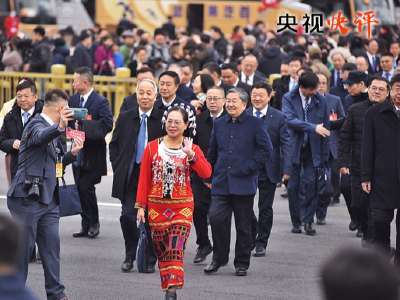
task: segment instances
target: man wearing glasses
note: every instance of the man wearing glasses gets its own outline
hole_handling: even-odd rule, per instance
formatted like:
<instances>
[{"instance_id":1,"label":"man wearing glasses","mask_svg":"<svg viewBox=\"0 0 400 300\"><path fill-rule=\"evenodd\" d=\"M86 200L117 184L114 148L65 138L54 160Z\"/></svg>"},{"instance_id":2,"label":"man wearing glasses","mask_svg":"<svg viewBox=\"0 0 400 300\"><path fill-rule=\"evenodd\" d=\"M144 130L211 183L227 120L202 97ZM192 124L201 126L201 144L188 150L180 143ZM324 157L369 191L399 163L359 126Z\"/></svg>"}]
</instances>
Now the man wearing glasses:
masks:
<instances>
[{"instance_id":1,"label":"man wearing glasses","mask_svg":"<svg viewBox=\"0 0 400 300\"><path fill-rule=\"evenodd\" d=\"M195 171L193 171L192 176L194 204L193 220L196 232L197 239L196 242L198 245L197 253L193 261L195 263L202 263L212 251L212 246L208 234L207 216L211 205L211 190L204 184L203 179L199 177ZM203 152L207 154L212 130L215 120L228 114L224 108L225 93L222 87L217 86L213 86L208 89L206 99L207 110L196 116L197 133L193 140L193 143L199 146Z\"/></svg>"},{"instance_id":2,"label":"man wearing glasses","mask_svg":"<svg viewBox=\"0 0 400 300\"><path fill-rule=\"evenodd\" d=\"M210 213L210 220L214 245L212 262L203 270L207 275L217 272L220 267L227 264L229 260L229 254L232 211L234 214L237 233L234 264L237 276L246 276L250 261L252 246L251 231L254 197L256 193L259 170L264 166L272 152L272 144L264 124L262 120L250 115L245 111L248 100L248 94L241 88L233 88L228 91L225 101L225 105L228 114L216 120L213 126L207 158L213 169L213 176L204 181L211 190L212 202Z\"/></svg>"},{"instance_id":3,"label":"man wearing glasses","mask_svg":"<svg viewBox=\"0 0 400 300\"><path fill-rule=\"evenodd\" d=\"M400 216L399 205L400 192L399 187L400 166L399 153L400 137L399 133L400 115L400 74L395 74L390 81L390 97L385 100L375 105L366 112L362 148L362 161L361 178L363 191L369 195L373 231L375 236L374 240L379 247L379 251L389 259L394 254L390 243L391 229L391 225L394 215L394 210L397 209L396 222L396 247L394 265L398 275L400 263L400 235L399 220ZM375 79L371 85L370 89L374 86L382 90L382 94L388 95L388 85L377 86Z\"/></svg>"},{"instance_id":4,"label":"man wearing glasses","mask_svg":"<svg viewBox=\"0 0 400 300\"><path fill-rule=\"evenodd\" d=\"M301 201L299 196L300 186L300 171L303 166L306 180L305 207L305 231L307 235L315 235L316 232L313 226L317 203L316 187L317 171L320 165L328 161L329 153L329 114L327 108L326 98L318 92L319 84L319 79L317 75L311 72L304 72L300 77L298 83L294 89L284 95L282 103L282 111L285 115L287 119L289 130L293 144L293 163L292 176L289 180L288 187L289 208L293 227L291 233L302 233L301 227L300 204Z\"/></svg>"},{"instance_id":5,"label":"man wearing glasses","mask_svg":"<svg viewBox=\"0 0 400 300\"><path fill-rule=\"evenodd\" d=\"M340 133L338 152L338 166L341 174L350 174L352 187L352 206L358 222L360 223L363 236L362 243L365 247L368 241L372 238L371 233L371 229L368 224L369 217L368 212L369 203L368 194L363 191L361 185L361 158L363 138L364 122L365 113L370 107L385 100L389 94L389 81L385 78L378 75L369 78L368 99L352 105L349 110L347 116ZM349 156L351 152L351 166L349 163ZM350 72L351 74L360 72Z\"/></svg>"}]
</instances>

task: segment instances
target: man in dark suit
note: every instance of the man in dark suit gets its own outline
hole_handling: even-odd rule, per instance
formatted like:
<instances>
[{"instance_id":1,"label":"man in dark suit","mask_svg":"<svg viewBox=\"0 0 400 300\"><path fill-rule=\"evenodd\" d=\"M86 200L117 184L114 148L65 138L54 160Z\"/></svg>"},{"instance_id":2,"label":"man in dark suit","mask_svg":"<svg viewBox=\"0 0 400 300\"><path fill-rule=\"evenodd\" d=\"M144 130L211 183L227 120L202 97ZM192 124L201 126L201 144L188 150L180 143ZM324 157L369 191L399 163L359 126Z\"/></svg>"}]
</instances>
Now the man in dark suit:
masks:
<instances>
[{"instance_id":1,"label":"man in dark suit","mask_svg":"<svg viewBox=\"0 0 400 300\"><path fill-rule=\"evenodd\" d=\"M392 54L390 53L383 53L380 58L380 62L381 72L375 74L386 78L389 82L391 79L394 75L394 59Z\"/></svg>"},{"instance_id":2,"label":"man in dark suit","mask_svg":"<svg viewBox=\"0 0 400 300\"><path fill-rule=\"evenodd\" d=\"M234 86L230 84L226 84L225 82L221 80L221 69L218 64L213 62L209 62L203 66L202 72L205 74L208 74L212 76L214 80L214 84L217 86L221 86L224 90L224 91L226 95L229 90L230 89L234 87Z\"/></svg>"},{"instance_id":3,"label":"man in dark suit","mask_svg":"<svg viewBox=\"0 0 400 300\"><path fill-rule=\"evenodd\" d=\"M27 277L29 259L36 241L40 252L44 270L46 294L48 299L58 299L67 300L64 290L64 286L60 279L60 238L58 233L59 223L59 213L58 206L59 202L58 185L58 180L56 176L56 163L62 159L63 167L77 160L76 156L83 145L82 139L75 139L71 151L65 154L59 137L65 133L68 122L73 120L73 112L66 110L68 103L68 95L59 88L46 92L43 110L41 114L37 114L29 123L24 130L20 146L20 154L18 168L16 175L7 194L7 205L13 217L21 220L23 224L24 244L23 255L20 261L20 268L25 282Z\"/></svg>"},{"instance_id":4,"label":"man in dark suit","mask_svg":"<svg viewBox=\"0 0 400 300\"><path fill-rule=\"evenodd\" d=\"M332 88L334 86L338 85L339 81L339 80L341 77L342 68L346 61L342 53L340 52L335 52L331 57L334 68L331 72L330 88Z\"/></svg>"},{"instance_id":5,"label":"man in dark suit","mask_svg":"<svg viewBox=\"0 0 400 300\"><path fill-rule=\"evenodd\" d=\"M265 81L266 79L264 75L262 73L257 71L258 66L258 62L257 58L254 54L250 53L245 55L241 63L242 70L239 74L239 80L251 86L260 81Z\"/></svg>"},{"instance_id":6,"label":"man in dark suit","mask_svg":"<svg viewBox=\"0 0 400 300\"><path fill-rule=\"evenodd\" d=\"M123 271L127 272L132 270L135 259L139 237L139 231L136 225L136 219L137 211L134 207L136 200L137 189L141 162L141 156L147 143L164 135L165 131L162 128L162 121L163 111L154 108L154 104L157 94L157 87L155 82L149 79L144 79L138 83L137 89L138 101L139 106L132 110L120 113L114 130L112 139L109 145L110 160L114 171L112 196L121 200L122 206L120 221L125 243L125 249L126 257L121 267ZM154 272L154 266L157 260L152 239L149 239L150 255L148 265L148 271ZM145 224L148 236L152 236L147 221Z\"/></svg>"},{"instance_id":7,"label":"man in dark suit","mask_svg":"<svg viewBox=\"0 0 400 300\"><path fill-rule=\"evenodd\" d=\"M328 161L329 151L329 116L327 108L326 98L322 95L318 93L319 81L317 75L311 72L305 72L300 76L298 84L292 91L285 94L282 103L282 111L286 116L293 145L293 173L288 184L289 208L293 226L292 233L301 233L300 202L299 196L300 186L300 172L302 167L304 168L306 183L305 206L305 230L307 235L315 235L316 232L313 226L317 202L317 189L316 184L318 167L323 163Z\"/></svg>"},{"instance_id":8,"label":"man in dark suit","mask_svg":"<svg viewBox=\"0 0 400 300\"><path fill-rule=\"evenodd\" d=\"M390 240L391 232L391 225L394 215L394 210L397 209L396 220L396 247L394 263L398 275L400 268L400 234L399 221L400 217L399 206L400 193L399 189L400 167L399 150L400 138L399 134L400 112L400 102L399 98L400 86L400 75L397 74L391 78L390 96L383 102L375 105L366 111L362 147L361 181L363 191L369 195L369 200L371 212L374 238L380 252L389 260L392 249Z\"/></svg>"},{"instance_id":9,"label":"man in dark suit","mask_svg":"<svg viewBox=\"0 0 400 300\"><path fill-rule=\"evenodd\" d=\"M113 117L108 100L93 90L93 74L90 69L86 67L82 67L75 70L73 86L77 94L72 95L68 105L73 108L86 108L88 111L88 118L81 121L78 129L85 132L86 142L83 150L78 156L77 160L73 165L73 170L75 181L77 186L82 207L81 218L82 216L81 230L73 234L74 237L88 237L93 238L99 235L99 229L100 227L95 185L101 182L101 177L107 174L106 149L106 143L104 139L107 133L111 131L113 126ZM92 139L92 131L101 131L102 138ZM70 124L71 128L75 128L75 124Z\"/></svg>"},{"instance_id":10,"label":"man in dark suit","mask_svg":"<svg viewBox=\"0 0 400 300\"><path fill-rule=\"evenodd\" d=\"M325 225L326 223L327 208L331 202L331 197L332 197L334 203L338 203L340 195L340 189L339 185L340 179L337 161L337 157L339 134L339 130L331 130L331 134L329 139L329 143L330 147L328 165L331 170L331 180L333 191L331 196L319 196L316 211L317 225ZM339 97L326 93L327 87L327 78L323 72L315 72L318 76L320 85L319 92L326 98L327 102L327 107L329 115L330 121L332 121L344 118L345 116L344 110L341 101Z\"/></svg>"},{"instance_id":11,"label":"man in dark suit","mask_svg":"<svg viewBox=\"0 0 400 300\"><path fill-rule=\"evenodd\" d=\"M250 98L250 92L251 86L239 80L239 73L237 69L236 65L235 65L231 63L226 63L221 66L221 69L222 81L227 84L244 89L249 96Z\"/></svg>"},{"instance_id":12,"label":"man in dark suit","mask_svg":"<svg viewBox=\"0 0 400 300\"><path fill-rule=\"evenodd\" d=\"M347 79L349 72L353 71L357 71L357 67L355 64L351 63L345 63L342 68L341 71L339 81L337 85L331 87L329 92L332 95L340 97L342 104L343 108L344 106L344 102L347 95L349 94L343 82L343 81Z\"/></svg>"},{"instance_id":13,"label":"man in dark suit","mask_svg":"<svg viewBox=\"0 0 400 300\"><path fill-rule=\"evenodd\" d=\"M348 78L342 83L346 84L349 94L345 99L343 107L347 115L348 110L353 104L358 103L364 101L368 99L368 91L367 89L368 75L362 72L358 71L350 72Z\"/></svg>"},{"instance_id":14,"label":"man in dark suit","mask_svg":"<svg viewBox=\"0 0 400 300\"><path fill-rule=\"evenodd\" d=\"M195 127L194 127L196 111L194 107L190 104L180 98L175 94L179 86L180 81L179 77L177 73L172 71L165 71L160 75L159 80L159 92L160 96L155 102L154 107L155 107L163 111L167 111L169 107L178 105L182 107L188 111L190 121L194 121L190 124L184 134L186 136L191 136L195 135Z\"/></svg>"},{"instance_id":15,"label":"man in dark suit","mask_svg":"<svg viewBox=\"0 0 400 300\"><path fill-rule=\"evenodd\" d=\"M167 33L170 40L174 40L176 39L175 32L175 26L172 21L173 16L172 18L171 14L169 17L168 15L168 21L162 25L162 30Z\"/></svg>"},{"instance_id":16,"label":"man in dark suit","mask_svg":"<svg viewBox=\"0 0 400 300\"><path fill-rule=\"evenodd\" d=\"M378 43L376 39L371 39L370 41L369 39L367 46L367 50L365 54L365 56L369 62L368 73L372 75L381 71L380 64L380 59L377 53L379 49L379 47Z\"/></svg>"},{"instance_id":17,"label":"man in dark suit","mask_svg":"<svg viewBox=\"0 0 400 300\"><path fill-rule=\"evenodd\" d=\"M17 171L18 163L18 157L21 137L24 127L28 124L29 120L42 111L43 105L43 101L38 99L37 91L35 83L31 78L24 78L20 80L16 91L17 95L16 100L10 112L5 117L0 133L0 150L11 155L11 162L10 166L11 180L14 178Z\"/></svg>"},{"instance_id":18,"label":"man in dark suit","mask_svg":"<svg viewBox=\"0 0 400 300\"><path fill-rule=\"evenodd\" d=\"M126 96L123 100L123 102L120 108L120 112L122 112L136 108L138 106L136 93L133 94L128 96ZM155 81L155 73L153 69L146 67L140 68L137 72L136 82L138 83L144 79L147 78L153 80L151 81Z\"/></svg>"},{"instance_id":19,"label":"man in dark suit","mask_svg":"<svg viewBox=\"0 0 400 300\"><path fill-rule=\"evenodd\" d=\"M197 238L196 243L198 246L197 253L193 261L195 263L202 263L212 251L212 246L208 234L208 229L207 218L211 202L211 190L204 184L203 179L198 176L196 172L192 172L192 177L194 201L195 209L194 207L193 219ZM207 91L206 104L208 109L196 116L197 133L193 140L193 143L199 146L204 153L207 153L209 146L212 128L215 120L226 115L226 111L224 108L225 93L221 87L213 86Z\"/></svg>"},{"instance_id":20,"label":"man in dark suit","mask_svg":"<svg viewBox=\"0 0 400 300\"><path fill-rule=\"evenodd\" d=\"M257 188L257 179L260 168L266 163L272 152L272 144L263 121L250 115L245 111L248 100L248 96L242 88L232 88L226 96L226 107L228 114L214 122L207 159L211 164L213 171L213 176L205 181L211 189L212 197L212 203L210 211L210 222L212 230L214 246L212 262L204 269L204 273L211 274L217 272L220 267L228 263L229 259L230 237L232 214L234 212L237 234L234 264L237 276L246 276L250 261L252 244L251 237L251 227L254 198Z\"/></svg>"},{"instance_id":21,"label":"man in dark suit","mask_svg":"<svg viewBox=\"0 0 400 300\"><path fill-rule=\"evenodd\" d=\"M80 37L80 41L76 46L74 52L74 57L76 61L77 65L78 68L83 67L87 67L91 70L93 71L94 64L92 56L90 52L89 48L92 44L92 36L89 30L85 29L81 31Z\"/></svg>"},{"instance_id":22,"label":"man in dark suit","mask_svg":"<svg viewBox=\"0 0 400 300\"><path fill-rule=\"evenodd\" d=\"M288 180L292 173L292 146L285 116L282 112L276 110L268 105L271 98L272 89L271 85L265 82L258 82L252 86L251 99L253 107L248 109L247 112L255 117L263 119L273 146L273 151L265 165L262 166L258 179L259 198L258 202L259 212L258 225L256 216L253 213L253 220L252 233L253 237L257 235L255 243L256 248L254 255L255 257L265 256L269 238L271 232L273 221L273 204L275 193L277 183L281 181L283 172L283 180ZM281 154L283 164L281 168Z\"/></svg>"},{"instance_id":23,"label":"man in dark suit","mask_svg":"<svg viewBox=\"0 0 400 300\"><path fill-rule=\"evenodd\" d=\"M176 92L176 95L180 98L189 103L192 99L193 100L197 99L196 96L191 88L187 87L182 81L183 75L183 68L178 64L172 64L168 66L168 71L173 71L177 73L179 77L180 81L179 86Z\"/></svg>"},{"instance_id":24,"label":"man in dark suit","mask_svg":"<svg viewBox=\"0 0 400 300\"><path fill-rule=\"evenodd\" d=\"M193 74L193 65L189 62L185 60L179 62L179 65L182 66L183 71L183 75L181 79L181 82L187 86L189 88L193 90L192 80Z\"/></svg>"}]
</instances>

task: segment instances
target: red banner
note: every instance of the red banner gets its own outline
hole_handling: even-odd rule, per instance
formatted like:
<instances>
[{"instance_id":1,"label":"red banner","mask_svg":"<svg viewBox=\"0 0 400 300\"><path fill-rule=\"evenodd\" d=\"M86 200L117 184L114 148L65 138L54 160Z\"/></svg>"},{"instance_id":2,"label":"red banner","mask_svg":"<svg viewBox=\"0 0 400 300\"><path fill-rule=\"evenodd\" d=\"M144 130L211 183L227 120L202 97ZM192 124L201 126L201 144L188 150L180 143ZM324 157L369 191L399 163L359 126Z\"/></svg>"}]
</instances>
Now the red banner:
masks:
<instances>
[{"instance_id":1,"label":"red banner","mask_svg":"<svg viewBox=\"0 0 400 300\"><path fill-rule=\"evenodd\" d=\"M276 8L278 6L279 2L279 0L261 0L261 6L259 8L259 12L263 12L264 11L268 8Z\"/></svg>"}]
</instances>

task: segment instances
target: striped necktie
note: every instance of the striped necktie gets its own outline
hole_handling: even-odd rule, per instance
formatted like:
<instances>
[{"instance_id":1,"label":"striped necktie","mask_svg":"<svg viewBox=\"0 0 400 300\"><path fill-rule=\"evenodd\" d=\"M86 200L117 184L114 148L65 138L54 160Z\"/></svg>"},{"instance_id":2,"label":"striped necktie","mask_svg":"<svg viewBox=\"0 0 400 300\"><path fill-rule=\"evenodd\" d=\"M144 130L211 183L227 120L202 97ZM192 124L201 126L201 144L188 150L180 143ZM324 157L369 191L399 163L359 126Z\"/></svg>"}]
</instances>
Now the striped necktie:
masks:
<instances>
[{"instance_id":1,"label":"striped necktie","mask_svg":"<svg viewBox=\"0 0 400 300\"><path fill-rule=\"evenodd\" d=\"M309 98L306 98L306 100L304 110L304 121L307 122L308 122L308 116L309 102ZM308 141L308 132L304 132L303 148L304 147L307 145Z\"/></svg>"}]
</instances>

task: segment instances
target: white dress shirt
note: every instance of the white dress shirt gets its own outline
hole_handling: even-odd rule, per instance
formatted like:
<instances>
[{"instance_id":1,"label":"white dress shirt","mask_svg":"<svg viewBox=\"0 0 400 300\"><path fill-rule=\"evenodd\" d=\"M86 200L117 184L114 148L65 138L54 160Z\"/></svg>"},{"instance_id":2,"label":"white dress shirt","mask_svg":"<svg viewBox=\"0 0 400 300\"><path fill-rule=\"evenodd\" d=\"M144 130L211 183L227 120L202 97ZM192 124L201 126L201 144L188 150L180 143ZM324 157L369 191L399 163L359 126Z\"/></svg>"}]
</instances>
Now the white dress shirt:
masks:
<instances>
[{"instance_id":1,"label":"white dress shirt","mask_svg":"<svg viewBox=\"0 0 400 300\"><path fill-rule=\"evenodd\" d=\"M142 112L139 106L139 110L140 122L142 122L142 114L146 114L147 116L146 120L145 118L146 126L146 130L145 145L147 145L148 141L148 128L147 119L150 117L152 110L151 108L148 112L144 113L143 110Z\"/></svg>"},{"instance_id":2,"label":"white dress shirt","mask_svg":"<svg viewBox=\"0 0 400 300\"><path fill-rule=\"evenodd\" d=\"M261 115L260 113L260 118L264 117L265 116L266 116L268 109L268 103L265 108L264 108L260 111ZM253 106L253 116L257 117L256 113L257 111Z\"/></svg>"},{"instance_id":3,"label":"white dress shirt","mask_svg":"<svg viewBox=\"0 0 400 300\"><path fill-rule=\"evenodd\" d=\"M312 99L305 96L301 93L300 89L299 88L299 92L302 102L303 109L305 109L306 101L306 99L310 99L310 100ZM311 101L309 101L308 103L310 106Z\"/></svg>"},{"instance_id":4,"label":"white dress shirt","mask_svg":"<svg viewBox=\"0 0 400 300\"><path fill-rule=\"evenodd\" d=\"M245 72L241 72L241 81L251 86L253 85L255 73L251 74L248 78L249 78L247 82L246 83L246 78L247 76L243 73Z\"/></svg>"},{"instance_id":5,"label":"white dress shirt","mask_svg":"<svg viewBox=\"0 0 400 300\"><path fill-rule=\"evenodd\" d=\"M84 99L82 106L83 107L85 106L88 99L91 94L94 90L93 87L87 94L83 95L81 95L80 100L82 96Z\"/></svg>"},{"instance_id":6,"label":"white dress shirt","mask_svg":"<svg viewBox=\"0 0 400 300\"><path fill-rule=\"evenodd\" d=\"M35 106L34 106L26 113L30 114L28 115L28 119L29 121L30 116L31 118L35 110ZM26 112L25 111L21 109L21 114L22 124L25 125L24 120L24 116L22 115ZM36 100L39 101L41 100Z\"/></svg>"}]
</instances>

